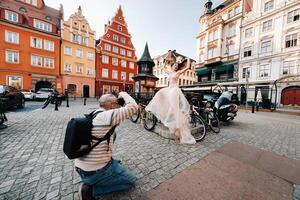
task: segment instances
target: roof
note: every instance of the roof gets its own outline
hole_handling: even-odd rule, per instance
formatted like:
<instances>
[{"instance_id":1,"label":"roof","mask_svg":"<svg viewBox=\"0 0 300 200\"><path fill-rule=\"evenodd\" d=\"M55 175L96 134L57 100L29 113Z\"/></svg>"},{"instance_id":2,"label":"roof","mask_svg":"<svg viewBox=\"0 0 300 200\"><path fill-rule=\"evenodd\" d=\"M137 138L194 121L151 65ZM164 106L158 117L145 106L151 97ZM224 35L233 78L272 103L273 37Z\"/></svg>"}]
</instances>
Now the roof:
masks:
<instances>
[{"instance_id":1,"label":"roof","mask_svg":"<svg viewBox=\"0 0 300 200\"><path fill-rule=\"evenodd\" d=\"M138 59L138 63L141 62L150 62L154 64L154 62L151 57L149 51L147 42L143 53L143 54L139 60Z\"/></svg>"},{"instance_id":2,"label":"roof","mask_svg":"<svg viewBox=\"0 0 300 200\"><path fill-rule=\"evenodd\" d=\"M63 11L61 10L55 9L51 7L45 5L44 2L41 8L39 8L23 2L14 0L1 0L0 7L4 9L8 9L20 14L27 18L33 18L42 20L55 25L59 28L60 26L60 20L62 19L63 15ZM25 13L19 10L22 6L24 8L28 11ZM52 19L46 19L46 16L48 16Z\"/></svg>"},{"instance_id":3,"label":"roof","mask_svg":"<svg viewBox=\"0 0 300 200\"><path fill-rule=\"evenodd\" d=\"M210 15L215 13L221 9L222 9L235 1L238 1L236 0L226 0L226 1L220 4L210 11L208 14L210 14ZM200 18L205 15L205 14L200 17Z\"/></svg>"},{"instance_id":4,"label":"roof","mask_svg":"<svg viewBox=\"0 0 300 200\"><path fill-rule=\"evenodd\" d=\"M183 55L179 53L175 50L172 51L175 56L177 57L181 56L179 57L183 57L183 59L188 58L188 57ZM164 58L168 55L169 51L171 51L170 49L168 52L160 56L157 57L163 57ZM195 60L190 58L192 62L197 62Z\"/></svg>"}]
</instances>

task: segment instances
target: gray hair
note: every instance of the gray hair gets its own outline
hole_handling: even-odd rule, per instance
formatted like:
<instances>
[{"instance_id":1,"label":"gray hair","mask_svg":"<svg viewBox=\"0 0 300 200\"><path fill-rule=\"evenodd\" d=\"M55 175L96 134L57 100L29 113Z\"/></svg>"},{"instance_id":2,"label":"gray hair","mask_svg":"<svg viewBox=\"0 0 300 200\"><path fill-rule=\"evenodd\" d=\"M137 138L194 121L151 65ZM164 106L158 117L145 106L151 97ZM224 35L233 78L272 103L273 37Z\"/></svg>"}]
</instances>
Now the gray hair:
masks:
<instances>
[{"instance_id":1,"label":"gray hair","mask_svg":"<svg viewBox=\"0 0 300 200\"><path fill-rule=\"evenodd\" d=\"M105 94L101 96L99 100L99 103L100 107L103 106L108 103L116 101L118 99L112 94Z\"/></svg>"}]
</instances>

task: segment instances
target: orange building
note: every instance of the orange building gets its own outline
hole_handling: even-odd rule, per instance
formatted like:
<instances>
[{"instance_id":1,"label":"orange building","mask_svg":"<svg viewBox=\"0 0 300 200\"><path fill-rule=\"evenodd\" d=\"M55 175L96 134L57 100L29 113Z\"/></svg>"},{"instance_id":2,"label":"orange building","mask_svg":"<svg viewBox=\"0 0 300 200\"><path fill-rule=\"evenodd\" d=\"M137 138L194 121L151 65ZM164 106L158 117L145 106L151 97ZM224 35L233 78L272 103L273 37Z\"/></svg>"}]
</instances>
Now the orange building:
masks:
<instances>
[{"instance_id":1,"label":"orange building","mask_svg":"<svg viewBox=\"0 0 300 200\"><path fill-rule=\"evenodd\" d=\"M58 10L46 6L43 0L1 0L0 7L0 84L5 84L14 86L20 89L32 89L37 90L43 87L54 87L60 92L62 92L61 80L59 76L60 72L60 22L63 16L62 7Z\"/></svg>"},{"instance_id":2,"label":"orange building","mask_svg":"<svg viewBox=\"0 0 300 200\"><path fill-rule=\"evenodd\" d=\"M118 92L122 90L125 91L133 91L133 87L134 83L132 77L137 74L137 59L135 53L135 49L133 45L131 40L131 36L128 30L127 24L124 18L123 13L120 6L114 18L105 25L105 32L103 36L97 41L96 50L96 81L95 85L96 89L96 96L100 96L105 93Z\"/></svg>"},{"instance_id":3,"label":"orange building","mask_svg":"<svg viewBox=\"0 0 300 200\"><path fill-rule=\"evenodd\" d=\"M62 30L61 57L61 67L62 85L63 89L68 89L70 95L81 97L95 97L95 33L90 27L88 22L85 18L82 13L81 7L79 7L77 12L71 15L69 19L63 23Z\"/></svg>"}]
</instances>

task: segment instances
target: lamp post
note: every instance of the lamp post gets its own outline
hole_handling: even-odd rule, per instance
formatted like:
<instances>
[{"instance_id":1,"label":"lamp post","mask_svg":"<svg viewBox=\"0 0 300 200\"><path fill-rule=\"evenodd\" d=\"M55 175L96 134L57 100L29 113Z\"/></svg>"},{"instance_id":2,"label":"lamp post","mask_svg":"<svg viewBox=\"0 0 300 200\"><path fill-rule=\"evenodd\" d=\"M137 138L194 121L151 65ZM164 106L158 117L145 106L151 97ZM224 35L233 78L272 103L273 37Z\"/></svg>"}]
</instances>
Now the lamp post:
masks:
<instances>
[{"instance_id":1,"label":"lamp post","mask_svg":"<svg viewBox=\"0 0 300 200\"><path fill-rule=\"evenodd\" d=\"M247 68L246 75L246 109L247 111L248 103L248 91L249 77L249 72Z\"/></svg>"}]
</instances>

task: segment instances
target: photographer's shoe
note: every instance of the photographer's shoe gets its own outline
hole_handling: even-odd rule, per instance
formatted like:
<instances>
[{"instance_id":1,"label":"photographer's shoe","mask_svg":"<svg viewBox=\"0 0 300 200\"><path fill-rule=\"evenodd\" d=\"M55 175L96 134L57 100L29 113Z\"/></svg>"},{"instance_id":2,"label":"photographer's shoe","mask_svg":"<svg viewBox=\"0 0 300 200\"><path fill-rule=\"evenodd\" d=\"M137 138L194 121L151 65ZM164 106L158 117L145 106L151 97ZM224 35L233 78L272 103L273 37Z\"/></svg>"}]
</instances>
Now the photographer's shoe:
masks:
<instances>
[{"instance_id":1,"label":"photographer's shoe","mask_svg":"<svg viewBox=\"0 0 300 200\"><path fill-rule=\"evenodd\" d=\"M89 186L85 184L81 183L79 186L78 194L79 196L79 200L95 200L95 198L93 198L92 193L92 188Z\"/></svg>"}]
</instances>

